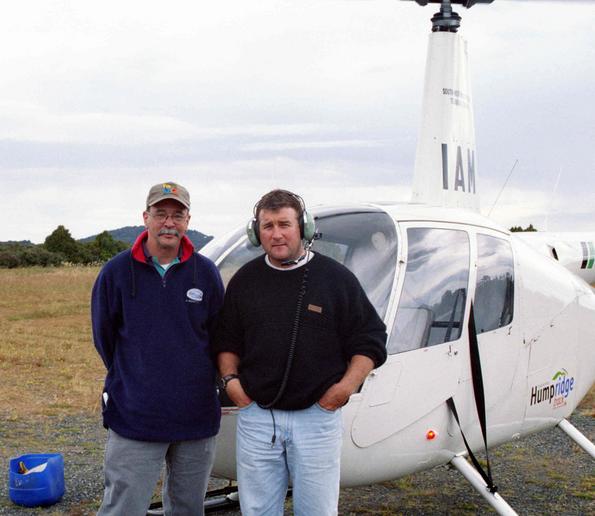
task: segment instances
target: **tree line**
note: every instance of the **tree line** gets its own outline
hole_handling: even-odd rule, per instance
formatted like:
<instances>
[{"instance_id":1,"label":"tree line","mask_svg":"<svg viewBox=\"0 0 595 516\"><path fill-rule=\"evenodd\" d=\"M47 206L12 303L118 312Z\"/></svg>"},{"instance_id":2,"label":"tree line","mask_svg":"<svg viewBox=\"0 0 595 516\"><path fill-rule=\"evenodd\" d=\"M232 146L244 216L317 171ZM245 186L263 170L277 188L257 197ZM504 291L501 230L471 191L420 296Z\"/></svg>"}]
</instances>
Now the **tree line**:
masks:
<instances>
[{"instance_id":1,"label":"tree line","mask_svg":"<svg viewBox=\"0 0 595 516\"><path fill-rule=\"evenodd\" d=\"M522 226L512 226L510 229L511 232L537 232L538 230L531 224L529 224L526 228L522 228Z\"/></svg>"},{"instance_id":2,"label":"tree line","mask_svg":"<svg viewBox=\"0 0 595 516\"><path fill-rule=\"evenodd\" d=\"M43 244L36 245L28 243L10 242L0 243L0 268L10 268L36 266L57 266L67 263L89 265L103 263L118 253L128 248L129 244L115 239L106 231L99 234L93 241L84 243L76 241L71 235L69 230L60 224L51 234L47 236Z\"/></svg>"}]
</instances>

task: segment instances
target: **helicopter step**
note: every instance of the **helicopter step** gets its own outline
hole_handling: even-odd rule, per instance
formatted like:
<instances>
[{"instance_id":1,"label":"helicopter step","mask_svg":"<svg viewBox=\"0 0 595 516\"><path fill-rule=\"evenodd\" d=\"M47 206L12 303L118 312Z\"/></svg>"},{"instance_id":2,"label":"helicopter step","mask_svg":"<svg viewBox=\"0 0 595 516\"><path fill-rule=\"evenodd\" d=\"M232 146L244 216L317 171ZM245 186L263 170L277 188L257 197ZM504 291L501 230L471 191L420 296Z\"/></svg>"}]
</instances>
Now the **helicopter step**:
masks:
<instances>
[{"instance_id":1,"label":"helicopter step","mask_svg":"<svg viewBox=\"0 0 595 516\"><path fill-rule=\"evenodd\" d=\"M509 516L518 515L499 494L490 492L488 486L480 475L465 458L465 454L456 455L450 462L465 478L486 500L496 511L496 512L501 515Z\"/></svg>"},{"instance_id":2,"label":"helicopter step","mask_svg":"<svg viewBox=\"0 0 595 516\"><path fill-rule=\"evenodd\" d=\"M588 453L590 454L593 459L595 459L595 445L583 434L566 419L562 419L558 425L558 427L566 433L571 439Z\"/></svg>"}]
</instances>

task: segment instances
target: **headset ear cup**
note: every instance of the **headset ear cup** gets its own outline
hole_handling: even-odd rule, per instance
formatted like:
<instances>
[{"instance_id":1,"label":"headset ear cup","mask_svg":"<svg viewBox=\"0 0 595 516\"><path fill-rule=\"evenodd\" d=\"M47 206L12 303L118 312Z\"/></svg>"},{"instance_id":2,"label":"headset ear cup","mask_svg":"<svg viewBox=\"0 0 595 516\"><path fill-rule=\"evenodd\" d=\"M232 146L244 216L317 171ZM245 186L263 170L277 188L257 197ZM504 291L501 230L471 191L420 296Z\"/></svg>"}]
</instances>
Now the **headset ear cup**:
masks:
<instances>
[{"instance_id":1,"label":"headset ear cup","mask_svg":"<svg viewBox=\"0 0 595 516\"><path fill-rule=\"evenodd\" d=\"M301 231L303 239L309 242L313 240L316 231L314 218L313 218L308 211L304 211L303 224L302 231Z\"/></svg>"},{"instance_id":2,"label":"headset ear cup","mask_svg":"<svg viewBox=\"0 0 595 516\"><path fill-rule=\"evenodd\" d=\"M253 246L258 247L261 245L258 230L258 225L256 219L252 218L247 224L246 231L248 239Z\"/></svg>"}]
</instances>

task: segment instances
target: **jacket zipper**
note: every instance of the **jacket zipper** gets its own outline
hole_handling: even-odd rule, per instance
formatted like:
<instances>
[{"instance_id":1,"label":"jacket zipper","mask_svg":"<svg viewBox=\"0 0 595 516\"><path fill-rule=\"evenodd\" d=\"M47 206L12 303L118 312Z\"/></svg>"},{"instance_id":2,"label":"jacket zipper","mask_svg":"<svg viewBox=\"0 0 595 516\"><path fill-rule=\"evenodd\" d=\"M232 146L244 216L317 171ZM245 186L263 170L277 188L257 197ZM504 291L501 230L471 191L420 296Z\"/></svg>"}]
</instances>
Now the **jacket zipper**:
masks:
<instances>
[{"instance_id":1,"label":"jacket zipper","mask_svg":"<svg viewBox=\"0 0 595 516\"><path fill-rule=\"evenodd\" d=\"M178 262L170 266L165 272L162 278L161 277L162 283L162 287L165 288L166 288L167 283L166 278L171 269L180 264L182 262Z\"/></svg>"}]
</instances>

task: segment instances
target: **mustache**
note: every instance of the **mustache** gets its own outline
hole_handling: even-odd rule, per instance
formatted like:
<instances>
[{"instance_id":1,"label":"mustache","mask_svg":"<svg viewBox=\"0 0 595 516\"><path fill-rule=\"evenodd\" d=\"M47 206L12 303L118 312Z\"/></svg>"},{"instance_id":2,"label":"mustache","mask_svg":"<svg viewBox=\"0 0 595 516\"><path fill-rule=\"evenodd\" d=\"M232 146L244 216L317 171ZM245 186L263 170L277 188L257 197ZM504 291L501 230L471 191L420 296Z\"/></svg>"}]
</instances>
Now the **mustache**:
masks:
<instances>
[{"instance_id":1,"label":"mustache","mask_svg":"<svg viewBox=\"0 0 595 516\"><path fill-rule=\"evenodd\" d=\"M159 231L158 236L165 235L173 235L177 237L181 236L180 235L179 232L175 229L164 228Z\"/></svg>"}]
</instances>

